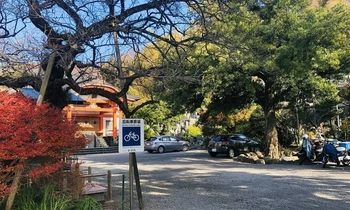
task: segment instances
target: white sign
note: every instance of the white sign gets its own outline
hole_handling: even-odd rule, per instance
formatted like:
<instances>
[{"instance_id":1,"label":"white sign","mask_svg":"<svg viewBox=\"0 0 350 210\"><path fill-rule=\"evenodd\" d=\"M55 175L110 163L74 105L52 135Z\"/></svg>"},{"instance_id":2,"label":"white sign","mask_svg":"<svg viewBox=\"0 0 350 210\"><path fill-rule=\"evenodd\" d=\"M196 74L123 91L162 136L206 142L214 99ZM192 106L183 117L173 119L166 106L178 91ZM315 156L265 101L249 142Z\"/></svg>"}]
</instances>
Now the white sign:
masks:
<instances>
[{"instance_id":1,"label":"white sign","mask_svg":"<svg viewBox=\"0 0 350 210\"><path fill-rule=\"evenodd\" d=\"M118 135L119 153L132 152L143 152L144 150L144 120L142 119L119 119L118 128Z\"/></svg>"}]
</instances>

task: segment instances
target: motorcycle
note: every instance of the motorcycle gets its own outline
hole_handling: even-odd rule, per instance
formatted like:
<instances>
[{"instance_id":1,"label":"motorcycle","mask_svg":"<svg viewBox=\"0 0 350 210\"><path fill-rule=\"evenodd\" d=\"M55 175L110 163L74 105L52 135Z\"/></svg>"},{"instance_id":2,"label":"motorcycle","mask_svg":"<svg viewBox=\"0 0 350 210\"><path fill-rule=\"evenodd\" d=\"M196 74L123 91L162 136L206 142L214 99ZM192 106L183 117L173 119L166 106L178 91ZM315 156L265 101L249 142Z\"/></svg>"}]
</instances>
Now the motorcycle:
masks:
<instances>
[{"instance_id":1,"label":"motorcycle","mask_svg":"<svg viewBox=\"0 0 350 210\"><path fill-rule=\"evenodd\" d=\"M329 143L325 145L324 144L323 153L322 164L323 168L325 168L328 162L332 162L337 163L337 166L339 166L341 162L343 164L341 165L348 166L350 163L350 150L348 150L344 147L335 147L334 144L330 143Z\"/></svg>"},{"instance_id":2,"label":"motorcycle","mask_svg":"<svg viewBox=\"0 0 350 210\"><path fill-rule=\"evenodd\" d=\"M325 141L317 141L313 143L311 142L306 138L304 138L303 141L302 148L297 154L297 155L299 159L299 165L301 165L304 161L308 160L312 162L315 161L322 161L323 155L322 150L323 152L323 147L325 143Z\"/></svg>"}]
</instances>

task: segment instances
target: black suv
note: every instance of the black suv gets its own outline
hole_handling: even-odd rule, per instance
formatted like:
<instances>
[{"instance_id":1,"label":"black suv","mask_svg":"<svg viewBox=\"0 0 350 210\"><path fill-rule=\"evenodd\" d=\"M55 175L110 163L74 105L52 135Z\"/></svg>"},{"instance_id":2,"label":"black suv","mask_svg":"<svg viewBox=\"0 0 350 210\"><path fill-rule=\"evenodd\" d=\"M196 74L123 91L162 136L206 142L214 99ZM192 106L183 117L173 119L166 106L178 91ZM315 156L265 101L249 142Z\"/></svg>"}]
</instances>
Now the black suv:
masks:
<instances>
[{"instance_id":1,"label":"black suv","mask_svg":"<svg viewBox=\"0 0 350 210\"><path fill-rule=\"evenodd\" d=\"M219 154L224 154L228 156L229 157L233 157L239 155L240 153L258 151L260 150L260 144L256 141L250 139L246 136L242 134L234 134L232 135L218 135L213 138L212 139L209 143L208 148L208 152L210 156L215 157Z\"/></svg>"}]
</instances>

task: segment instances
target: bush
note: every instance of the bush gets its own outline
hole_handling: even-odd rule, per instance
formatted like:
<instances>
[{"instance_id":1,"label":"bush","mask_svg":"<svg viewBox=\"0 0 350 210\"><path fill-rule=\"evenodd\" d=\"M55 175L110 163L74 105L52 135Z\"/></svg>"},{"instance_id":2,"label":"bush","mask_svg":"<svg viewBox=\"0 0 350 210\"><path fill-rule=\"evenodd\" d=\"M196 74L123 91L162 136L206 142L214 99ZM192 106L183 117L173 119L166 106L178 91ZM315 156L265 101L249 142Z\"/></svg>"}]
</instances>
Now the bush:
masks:
<instances>
[{"instance_id":1,"label":"bush","mask_svg":"<svg viewBox=\"0 0 350 210\"><path fill-rule=\"evenodd\" d=\"M95 199L91 197L84 197L78 201L74 206L75 207L70 209L74 210L76 209L81 210L103 210L103 208L100 202L99 202Z\"/></svg>"},{"instance_id":2,"label":"bush","mask_svg":"<svg viewBox=\"0 0 350 210\"><path fill-rule=\"evenodd\" d=\"M196 126L188 126L188 128L185 132L184 137L186 140L190 140L191 138L196 139L196 137L201 135L202 134L201 130L202 129Z\"/></svg>"},{"instance_id":3,"label":"bush","mask_svg":"<svg viewBox=\"0 0 350 210\"><path fill-rule=\"evenodd\" d=\"M42 191L40 188L32 186L33 187L25 187L20 190L18 195L16 198L13 210L24 210L22 209L29 210L103 210L101 203L95 199L91 197L83 197L77 200L75 200L59 191L57 189L53 184L47 185Z\"/></svg>"},{"instance_id":4,"label":"bush","mask_svg":"<svg viewBox=\"0 0 350 210\"><path fill-rule=\"evenodd\" d=\"M58 171L65 164L62 160L85 146L86 142L85 138L79 134L79 130L77 126L63 117L62 110L56 109L45 103L38 107L34 101L19 94L10 94L6 92L0 92L0 174L0 203L7 198L8 203L6 208L11 209L16 193L22 177L28 176L34 178L45 176L49 176Z\"/></svg>"},{"instance_id":5,"label":"bush","mask_svg":"<svg viewBox=\"0 0 350 210\"><path fill-rule=\"evenodd\" d=\"M65 195L57 192L54 185L49 185L44 188L43 192L34 187L25 187L20 190L15 202L14 207L15 210L24 210L22 209L29 210L66 210L70 208L72 199Z\"/></svg>"}]
</instances>

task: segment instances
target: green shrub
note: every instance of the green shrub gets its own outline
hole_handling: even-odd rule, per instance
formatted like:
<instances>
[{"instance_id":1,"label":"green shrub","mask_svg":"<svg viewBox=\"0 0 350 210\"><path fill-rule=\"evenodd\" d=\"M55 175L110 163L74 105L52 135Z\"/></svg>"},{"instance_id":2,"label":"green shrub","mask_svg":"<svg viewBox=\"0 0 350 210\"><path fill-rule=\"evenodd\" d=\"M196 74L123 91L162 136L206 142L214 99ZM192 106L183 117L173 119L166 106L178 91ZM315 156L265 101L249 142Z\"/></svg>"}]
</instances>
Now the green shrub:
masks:
<instances>
[{"instance_id":1,"label":"green shrub","mask_svg":"<svg viewBox=\"0 0 350 210\"><path fill-rule=\"evenodd\" d=\"M82 199L78 200L78 201L71 210L103 210L103 208L100 202L95 199L91 197L83 197Z\"/></svg>"},{"instance_id":2,"label":"green shrub","mask_svg":"<svg viewBox=\"0 0 350 210\"><path fill-rule=\"evenodd\" d=\"M65 195L57 192L54 185L47 185L43 191L39 190L34 187L28 187L22 188L19 192L18 196L16 198L14 209L17 210L66 210L70 207L71 199Z\"/></svg>"},{"instance_id":3,"label":"green shrub","mask_svg":"<svg viewBox=\"0 0 350 210\"><path fill-rule=\"evenodd\" d=\"M91 197L83 197L77 200L74 200L61 192L57 191L54 185L48 185L41 190L35 187L25 187L20 189L15 201L13 209L16 210L103 210L101 203L95 199Z\"/></svg>"}]
</instances>

